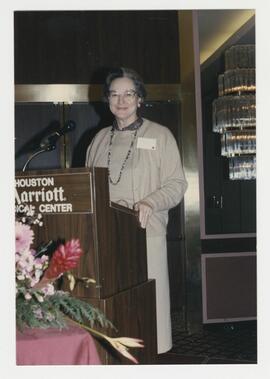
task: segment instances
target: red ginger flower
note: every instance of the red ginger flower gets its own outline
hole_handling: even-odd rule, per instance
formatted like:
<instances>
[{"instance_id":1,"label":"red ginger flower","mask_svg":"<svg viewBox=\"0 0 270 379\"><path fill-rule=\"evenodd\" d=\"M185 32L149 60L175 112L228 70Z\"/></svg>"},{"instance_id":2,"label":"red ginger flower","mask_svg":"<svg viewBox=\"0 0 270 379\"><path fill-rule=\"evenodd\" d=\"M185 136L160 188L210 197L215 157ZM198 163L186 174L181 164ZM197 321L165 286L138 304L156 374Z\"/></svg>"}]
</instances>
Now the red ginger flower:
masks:
<instances>
[{"instance_id":1,"label":"red ginger flower","mask_svg":"<svg viewBox=\"0 0 270 379\"><path fill-rule=\"evenodd\" d=\"M72 239L64 244L59 245L57 249L54 253L50 261L49 266L45 273L44 278L47 279L55 279L65 272L71 269L76 267L82 254L82 250L80 246L80 243L78 239Z\"/></svg>"}]
</instances>

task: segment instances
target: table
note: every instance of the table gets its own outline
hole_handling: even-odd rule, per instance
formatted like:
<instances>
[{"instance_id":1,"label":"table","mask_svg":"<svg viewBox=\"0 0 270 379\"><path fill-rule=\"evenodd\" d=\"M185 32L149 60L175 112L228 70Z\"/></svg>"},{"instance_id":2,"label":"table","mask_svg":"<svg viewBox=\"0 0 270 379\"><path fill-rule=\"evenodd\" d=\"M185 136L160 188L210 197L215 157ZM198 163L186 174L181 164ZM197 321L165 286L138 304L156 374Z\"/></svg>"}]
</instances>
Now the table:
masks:
<instances>
[{"instance_id":1,"label":"table","mask_svg":"<svg viewBox=\"0 0 270 379\"><path fill-rule=\"evenodd\" d=\"M16 331L16 359L17 365L96 365L101 364L93 338L88 332L81 328L73 325L71 325L66 329L59 330L54 328L44 329L37 328L33 329L27 329L22 332Z\"/></svg>"}]
</instances>

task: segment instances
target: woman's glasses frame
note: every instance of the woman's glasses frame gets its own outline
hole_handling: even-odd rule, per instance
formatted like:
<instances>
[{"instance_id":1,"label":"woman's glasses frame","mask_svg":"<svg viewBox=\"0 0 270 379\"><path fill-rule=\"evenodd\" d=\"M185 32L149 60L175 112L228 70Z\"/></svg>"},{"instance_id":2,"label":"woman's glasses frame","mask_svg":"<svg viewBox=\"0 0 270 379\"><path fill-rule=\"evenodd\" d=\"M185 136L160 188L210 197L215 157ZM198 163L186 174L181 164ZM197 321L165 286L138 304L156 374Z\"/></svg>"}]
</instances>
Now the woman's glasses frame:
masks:
<instances>
[{"instance_id":1,"label":"woman's glasses frame","mask_svg":"<svg viewBox=\"0 0 270 379\"><path fill-rule=\"evenodd\" d=\"M125 103L130 104L133 102L137 95L137 92L133 89L129 90L128 90L121 94L115 91L109 91L108 97L108 101L111 103L118 103L121 97Z\"/></svg>"}]
</instances>

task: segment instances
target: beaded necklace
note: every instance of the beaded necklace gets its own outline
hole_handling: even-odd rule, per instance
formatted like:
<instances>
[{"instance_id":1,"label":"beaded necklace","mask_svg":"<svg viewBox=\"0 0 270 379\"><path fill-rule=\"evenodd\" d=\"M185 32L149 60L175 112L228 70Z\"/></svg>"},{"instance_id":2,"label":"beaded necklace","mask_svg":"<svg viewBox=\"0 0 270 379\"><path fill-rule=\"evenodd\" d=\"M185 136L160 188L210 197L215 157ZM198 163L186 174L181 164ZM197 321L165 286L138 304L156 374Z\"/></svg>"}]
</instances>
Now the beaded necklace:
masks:
<instances>
[{"instance_id":1,"label":"beaded necklace","mask_svg":"<svg viewBox=\"0 0 270 379\"><path fill-rule=\"evenodd\" d=\"M135 130L131 143L126 156L122 164L119 174L118 179L115 181L114 182L111 178L110 170L111 158L111 151L112 143L115 131L115 129L116 128L112 127L110 133L110 140L108 152L107 164L108 170L108 174L109 180L112 185L117 185L120 181L121 177L127 161L131 153L134 143L136 139L138 129Z\"/></svg>"}]
</instances>

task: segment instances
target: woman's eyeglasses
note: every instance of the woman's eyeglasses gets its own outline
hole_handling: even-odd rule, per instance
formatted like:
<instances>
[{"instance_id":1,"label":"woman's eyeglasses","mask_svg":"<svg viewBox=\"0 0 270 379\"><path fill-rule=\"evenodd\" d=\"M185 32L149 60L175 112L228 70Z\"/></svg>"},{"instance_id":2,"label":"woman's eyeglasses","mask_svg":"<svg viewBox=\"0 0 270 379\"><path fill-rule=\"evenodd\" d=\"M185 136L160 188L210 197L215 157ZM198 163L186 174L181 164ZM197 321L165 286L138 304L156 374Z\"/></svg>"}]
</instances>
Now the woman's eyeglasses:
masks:
<instances>
[{"instance_id":1,"label":"woman's eyeglasses","mask_svg":"<svg viewBox=\"0 0 270 379\"><path fill-rule=\"evenodd\" d=\"M134 100L137 94L135 90L128 90L121 94L120 94L115 91L110 91L108 97L109 102L113 103L117 103L121 97L125 103L132 103Z\"/></svg>"}]
</instances>

